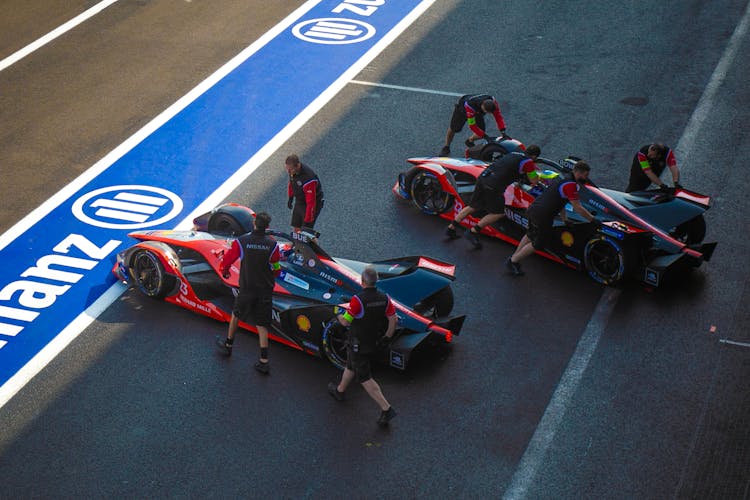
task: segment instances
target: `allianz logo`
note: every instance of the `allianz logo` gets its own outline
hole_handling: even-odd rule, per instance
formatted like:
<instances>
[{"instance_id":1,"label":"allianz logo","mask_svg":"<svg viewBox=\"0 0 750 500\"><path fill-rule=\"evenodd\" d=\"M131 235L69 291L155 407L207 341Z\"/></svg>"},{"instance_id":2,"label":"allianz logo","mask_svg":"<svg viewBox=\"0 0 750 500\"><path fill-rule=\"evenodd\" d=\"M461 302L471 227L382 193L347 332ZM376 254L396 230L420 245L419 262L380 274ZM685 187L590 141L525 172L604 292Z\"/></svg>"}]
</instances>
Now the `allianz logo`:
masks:
<instances>
[{"instance_id":1,"label":"allianz logo","mask_svg":"<svg viewBox=\"0 0 750 500\"><path fill-rule=\"evenodd\" d=\"M0 348L4 347L10 339L16 336L37 319L40 313L52 307L58 299L71 289L72 285L78 282L84 275L81 271L90 271L122 244L120 240L110 240L100 246L79 234L70 234L52 248L52 253L40 257L33 266L28 268L20 274L20 279L7 284L0 289Z\"/></svg>"},{"instance_id":2,"label":"allianz logo","mask_svg":"<svg viewBox=\"0 0 750 500\"><path fill-rule=\"evenodd\" d=\"M375 33L375 28L364 22L346 19L328 18L307 21L299 24L293 28L293 34L300 39L309 42L321 44L348 44L360 42L371 38Z\"/></svg>"},{"instance_id":3,"label":"allianz logo","mask_svg":"<svg viewBox=\"0 0 750 500\"><path fill-rule=\"evenodd\" d=\"M106 187L92 191L78 198L72 207L73 215L79 220L89 225L110 229L137 229L149 227L164 223L178 215L183 207L183 203L179 196L167 190L150 186L134 185L120 185Z\"/></svg>"}]
</instances>

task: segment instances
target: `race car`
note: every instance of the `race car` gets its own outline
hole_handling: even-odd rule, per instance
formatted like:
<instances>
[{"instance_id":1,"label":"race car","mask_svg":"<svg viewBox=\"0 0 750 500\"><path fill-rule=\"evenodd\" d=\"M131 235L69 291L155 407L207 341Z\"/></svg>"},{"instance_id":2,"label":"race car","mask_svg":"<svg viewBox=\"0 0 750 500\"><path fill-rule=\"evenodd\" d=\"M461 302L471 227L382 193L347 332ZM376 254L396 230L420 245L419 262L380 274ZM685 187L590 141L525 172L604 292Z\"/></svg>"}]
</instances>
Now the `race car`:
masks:
<instances>
[{"instance_id":1,"label":"race car","mask_svg":"<svg viewBox=\"0 0 750 500\"><path fill-rule=\"evenodd\" d=\"M710 259L717 243L703 243L706 230L704 215L712 203L708 196L680 188L671 192L651 191L627 193L598 187L591 182L581 187L579 195L583 206L604 224L598 229L575 213L568 202L566 209L570 225L556 219L548 248L536 253L579 271L586 271L595 281L612 286L628 276L648 286L656 287L663 284L665 277L680 275L684 270L699 266ZM416 157L406 160L413 165L400 174L392 190L399 198L410 201L424 213L452 220L471 198L478 177L489 164L485 161L473 158ZM505 217L495 224L483 228L482 234L517 245L527 229L526 210L548 181L560 175L570 175L577 158L569 157L557 162L540 157L535 161L542 168L540 185L535 186L519 183L511 184L505 191ZM493 158L523 150L523 146L514 141L501 148L496 143L484 146L486 158ZM462 226L469 228L477 223L483 213L476 212L462 221Z\"/></svg>"},{"instance_id":2,"label":"race car","mask_svg":"<svg viewBox=\"0 0 750 500\"><path fill-rule=\"evenodd\" d=\"M237 204L225 204L195 219L193 229L188 231L158 230L133 232L129 236L139 242L117 255L113 273L122 281L133 286L146 296L163 300L223 322L229 322L239 279L239 262L232 264L229 278L221 277L220 264L234 237L252 230L255 213L251 209ZM342 370L346 361L347 333L335 317L355 294L362 290L360 274L368 263L332 257L319 246L318 234L308 231L289 234L277 231L268 231L279 243L282 256L281 269L273 291L272 326L269 330L269 338L310 355L325 358ZM392 367L404 370L415 351L432 346L447 346L460 331L466 316L449 316L453 306L452 282L455 278L455 266L429 257L414 256L372 262L379 274L378 288L392 297L399 319L397 329L391 342L380 347L377 356ZM240 327L258 333L253 325L240 322Z\"/></svg>"}]
</instances>

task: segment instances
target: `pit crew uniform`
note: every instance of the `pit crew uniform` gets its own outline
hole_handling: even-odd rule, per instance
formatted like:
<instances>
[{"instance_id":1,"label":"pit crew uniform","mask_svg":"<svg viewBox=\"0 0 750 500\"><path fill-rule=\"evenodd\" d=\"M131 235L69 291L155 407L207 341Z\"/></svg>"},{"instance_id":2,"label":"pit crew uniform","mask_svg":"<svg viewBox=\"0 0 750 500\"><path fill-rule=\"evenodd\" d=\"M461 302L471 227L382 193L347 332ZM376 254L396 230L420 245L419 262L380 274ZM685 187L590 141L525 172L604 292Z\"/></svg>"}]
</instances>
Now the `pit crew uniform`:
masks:
<instances>
[{"instance_id":1,"label":"pit crew uniform","mask_svg":"<svg viewBox=\"0 0 750 500\"><path fill-rule=\"evenodd\" d=\"M378 341L386 332L388 325L388 318L396 314L395 307L386 293L381 292L374 287L366 287L362 292L353 296L348 307L348 311L344 314L344 318L351 323L349 343L347 350L347 368L355 373L357 382L362 383L372 378L371 372L370 355L376 350Z\"/></svg>"},{"instance_id":2,"label":"pit crew uniform","mask_svg":"<svg viewBox=\"0 0 750 500\"><path fill-rule=\"evenodd\" d=\"M573 178L557 178L552 181L547 189L537 197L527 210L528 227L527 234L535 250L544 250L551 235L555 216L559 213L568 201L579 200L579 185Z\"/></svg>"},{"instance_id":3,"label":"pit crew uniform","mask_svg":"<svg viewBox=\"0 0 750 500\"><path fill-rule=\"evenodd\" d=\"M499 131L504 133L506 126L499 105L493 96L486 94L472 94L462 96L455 105L453 114L451 120L450 128L455 134L463 130L464 124L468 123L470 130L477 136L481 138L486 136L486 126L484 117L484 113L481 107L484 100L492 100L495 106L493 114Z\"/></svg>"},{"instance_id":4,"label":"pit crew uniform","mask_svg":"<svg viewBox=\"0 0 750 500\"><path fill-rule=\"evenodd\" d=\"M225 254L222 260L221 269L222 274L227 274L231 265L239 258L241 259L239 278L239 293L235 299L233 312L241 321L259 326L270 327L272 318L272 293L275 282L275 277L280 274L280 253L278 245L274 238L263 231L257 229L234 240L231 247Z\"/></svg>"},{"instance_id":5,"label":"pit crew uniform","mask_svg":"<svg viewBox=\"0 0 750 500\"><path fill-rule=\"evenodd\" d=\"M490 164L479 176L469 205L476 210L484 210L492 214L503 213L505 204L503 194L508 185L516 181L524 181L526 177L534 177L538 169L533 159L521 153L510 153Z\"/></svg>"},{"instance_id":6,"label":"pit crew uniform","mask_svg":"<svg viewBox=\"0 0 750 500\"><path fill-rule=\"evenodd\" d=\"M644 171L650 170L659 178L666 167L675 167L677 164L673 150L665 145L665 153L663 157L652 160L647 155L650 145L649 144L642 147L635 155L632 162L629 181L626 192L640 191L645 190L651 185L651 181Z\"/></svg>"},{"instance_id":7,"label":"pit crew uniform","mask_svg":"<svg viewBox=\"0 0 750 500\"><path fill-rule=\"evenodd\" d=\"M289 198L294 198L294 207L292 213L291 226L297 228L306 227L313 228L324 203L323 189L319 178L311 168L304 164L300 164L301 168L300 172L290 176L288 186L288 194Z\"/></svg>"}]
</instances>

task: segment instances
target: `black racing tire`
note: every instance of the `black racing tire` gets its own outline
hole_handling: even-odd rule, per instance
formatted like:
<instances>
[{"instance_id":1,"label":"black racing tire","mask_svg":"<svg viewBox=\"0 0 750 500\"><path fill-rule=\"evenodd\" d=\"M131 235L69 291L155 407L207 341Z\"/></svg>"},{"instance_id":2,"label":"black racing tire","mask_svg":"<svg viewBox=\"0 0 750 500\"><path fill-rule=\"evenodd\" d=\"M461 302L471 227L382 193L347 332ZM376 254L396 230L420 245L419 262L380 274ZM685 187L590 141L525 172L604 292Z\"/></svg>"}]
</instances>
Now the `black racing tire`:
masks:
<instances>
[{"instance_id":1,"label":"black racing tire","mask_svg":"<svg viewBox=\"0 0 750 500\"><path fill-rule=\"evenodd\" d=\"M489 143L482 148L479 160L489 163L493 162L505 155L509 152L503 147L498 144L494 143Z\"/></svg>"},{"instance_id":2,"label":"black racing tire","mask_svg":"<svg viewBox=\"0 0 750 500\"><path fill-rule=\"evenodd\" d=\"M450 286L447 286L415 306L414 310L425 317L434 318L441 318L449 315L453 309L454 303L454 295Z\"/></svg>"},{"instance_id":3,"label":"black racing tire","mask_svg":"<svg viewBox=\"0 0 750 500\"><path fill-rule=\"evenodd\" d=\"M162 299L174 288L175 278L166 273L163 265L155 253L146 249L139 249L132 255L130 266L130 272L136 286L141 293L148 297L156 299Z\"/></svg>"},{"instance_id":4,"label":"black racing tire","mask_svg":"<svg viewBox=\"0 0 750 500\"><path fill-rule=\"evenodd\" d=\"M241 235L246 233L241 223L236 218L229 214L220 212L217 212L211 216L208 225L208 232L215 235L232 237Z\"/></svg>"},{"instance_id":5,"label":"black racing tire","mask_svg":"<svg viewBox=\"0 0 750 500\"><path fill-rule=\"evenodd\" d=\"M322 334L322 338L323 350L326 357L333 365L341 370L346 367L348 341L347 328L342 325L335 316L325 324Z\"/></svg>"},{"instance_id":6,"label":"black racing tire","mask_svg":"<svg viewBox=\"0 0 750 500\"><path fill-rule=\"evenodd\" d=\"M412 201L416 207L424 213L430 215L438 215L446 212L452 208L453 204L453 196L443 190L439 180L433 173L425 171L420 171L413 177L410 188Z\"/></svg>"},{"instance_id":7,"label":"black racing tire","mask_svg":"<svg viewBox=\"0 0 750 500\"><path fill-rule=\"evenodd\" d=\"M626 274L628 264L628 260L621 246L609 238L600 234L591 238L587 243L584 250L584 261L585 267L589 275L596 281L605 285L614 285L620 282Z\"/></svg>"},{"instance_id":8,"label":"black racing tire","mask_svg":"<svg viewBox=\"0 0 750 500\"><path fill-rule=\"evenodd\" d=\"M706 224L703 215L700 215L676 227L675 230L671 233L674 238L688 245L696 244L700 243L704 240L706 232Z\"/></svg>"}]
</instances>

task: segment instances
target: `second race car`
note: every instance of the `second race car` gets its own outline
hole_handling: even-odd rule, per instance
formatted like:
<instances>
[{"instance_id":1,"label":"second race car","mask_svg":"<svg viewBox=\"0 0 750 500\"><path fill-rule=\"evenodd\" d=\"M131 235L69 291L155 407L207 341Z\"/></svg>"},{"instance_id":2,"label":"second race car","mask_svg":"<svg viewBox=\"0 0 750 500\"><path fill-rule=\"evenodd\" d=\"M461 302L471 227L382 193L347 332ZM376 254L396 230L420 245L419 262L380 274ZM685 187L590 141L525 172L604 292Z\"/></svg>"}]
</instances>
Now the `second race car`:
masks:
<instances>
[{"instance_id":1,"label":"second race car","mask_svg":"<svg viewBox=\"0 0 750 500\"><path fill-rule=\"evenodd\" d=\"M627 193L598 187L591 182L581 187L579 194L583 206L604 224L598 230L575 213L570 204L566 205L567 217L574 224L566 225L558 218L554 224L554 236L546 249L537 253L572 268L587 272L594 280L607 285L615 284L628 276L652 287L663 284L665 277L677 275L683 270L699 266L712 256L717 243L703 243L706 230L704 214L711 204L710 197L681 188L669 193L654 191ZM471 198L477 179L489 164L482 160L441 157L416 157L406 160L413 165L400 174L392 190L398 197L410 201L424 213L452 220ZM557 162L539 157L535 162L543 169L541 185L536 187L516 182L505 190L505 217L495 224L483 228L482 234L517 245L529 225L525 213L546 180L562 175L569 175L577 158L570 157ZM464 227L474 226L483 214L475 213L461 221ZM494 146L492 157L505 154L507 150ZM523 150L516 141L508 144L511 150Z\"/></svg>"},{"instance_id":2,"label":"second race car","mask_svg":"<svg viewBox=\"0 0 750 500\"><path fill-rule=\"evenodd\" d=\"M232 264L230 278L221 277L220 263L233 238L252 229L254 211L238 204L225 204L195 219L193 231L156 230L134 232L129 235L139 242L118 254L113 271L118 278L136 288L146 296L163 300L226 323L230 320L235 290L239 282L239 263ZM269 338L314 356L326 358L337 367L343 368L346 358L346 332L334 317L354 294L362 290L360 274L368 263L332 257L319 246L317 235L306 231L291 234L269 231L277 240L282 253L281 270L273 292L273 318ZM425 256L414 256L372 262L379 274L378 288L392 297L399 319L393 341L380 347L378 354L382 361L397 369L405 370L413 353L425 347L449 345L461 329L465 316L449 316L453 306L451 283L455 278L455 266ZM256 332L254 326L240 322L242 328Z\"/></svg>"}]
</instances>

